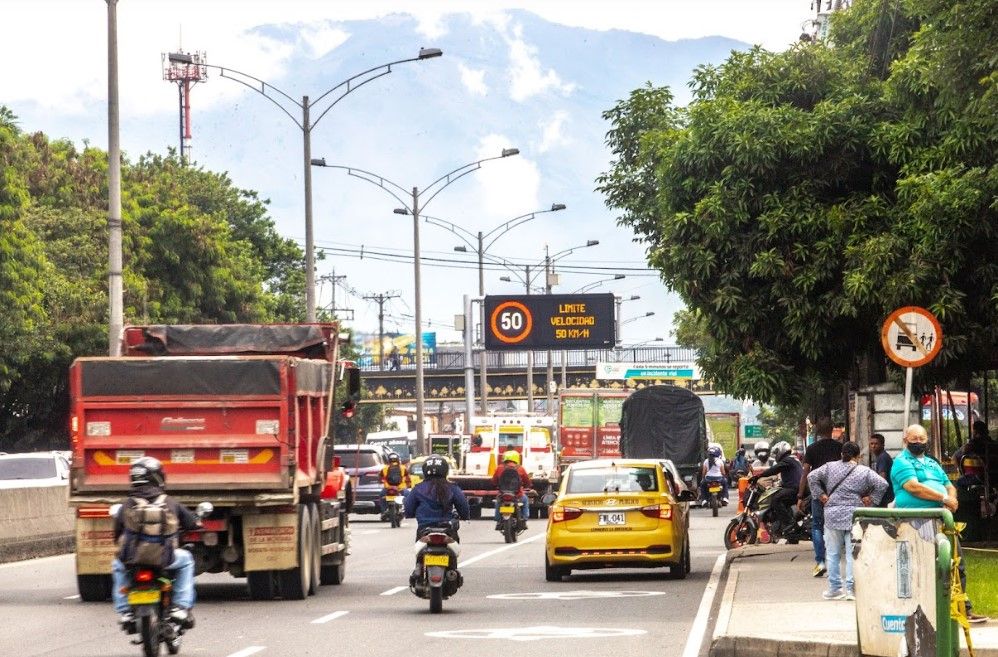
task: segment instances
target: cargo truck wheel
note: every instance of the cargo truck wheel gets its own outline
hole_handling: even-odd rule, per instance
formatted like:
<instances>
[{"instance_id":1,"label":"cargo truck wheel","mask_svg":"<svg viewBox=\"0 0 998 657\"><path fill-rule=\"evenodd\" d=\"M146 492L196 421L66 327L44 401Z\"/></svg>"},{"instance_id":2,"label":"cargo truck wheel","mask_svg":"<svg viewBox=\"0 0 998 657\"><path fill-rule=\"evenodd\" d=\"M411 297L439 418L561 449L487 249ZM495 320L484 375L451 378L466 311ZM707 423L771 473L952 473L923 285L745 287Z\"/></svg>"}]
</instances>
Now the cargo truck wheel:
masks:
<instances>
[{"instance_id":1,"label":"cargo truck wheel","mask_svg":"<svg viewBox=\"0 0 998 657\"><path fill-rule=\"evenodd\" d=\"M247 581L251 599L256 600L272 600L276 594L273 571L267 570L265 571L252 571L247 573Z\"/></svg>"},{"instance_id":2,"label":"cargo truck wheel","mask_svg":"<svg viewBox=\"0 0 998 657\"><path fill-rule=\"evenodd\" d=\"M284 599L301 600L307 596L311 583L311 554L312 538L309 532L310 526L308 508L303 505L298 505L298 536L297 555L298 567L276 572L281 595Z\"/></svg>"},{"instance_id":3,"label":"cargo truck wheel","mask_svg":"<svg viewBox=\"0 0 998 657\"><path fill-rule=\"evenodd\" d=\"M320 582L321 558L321 524L320 509L314 502L308 505L310 521L310 534L312 538L311 555L309 564L310 568L310 584L308 594L313 595L317 592Z\"/></svg>"},{"instance_id":4,"label":"cargo truck wheel","mask_svg":"<svg viewBox=\"0 0 998 657\"><path fill-rule=\"evenodd\" d=\"M111 575L94 575L77 575L78 590L82 602L103 602L111 598L112 580Z\"/></svg>"},{"instance_id":5,"label":"cargo truck wheel","mask_svg":"<svg viewBox=\"0 0 998 657\"><path fill-rule=\"evenodd\" d=\"M482 507L480 503L470 504L470 519L475 520L481 519L482 515Z\"/></svg>"}]
</instances>

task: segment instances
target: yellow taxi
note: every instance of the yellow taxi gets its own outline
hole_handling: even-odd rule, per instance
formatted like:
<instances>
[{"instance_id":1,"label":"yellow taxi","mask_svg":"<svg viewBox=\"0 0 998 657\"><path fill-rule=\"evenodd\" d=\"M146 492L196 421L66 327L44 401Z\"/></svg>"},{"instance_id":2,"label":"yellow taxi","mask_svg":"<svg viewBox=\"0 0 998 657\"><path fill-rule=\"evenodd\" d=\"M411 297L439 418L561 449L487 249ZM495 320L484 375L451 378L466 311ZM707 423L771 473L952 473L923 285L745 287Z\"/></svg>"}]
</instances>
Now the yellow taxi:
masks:
<instances>
[{"instance_id":1,"label":"yellow taxi","mask_svg":"<svg viewBox=\"0 0 998 657\"><path fill-rule=\"evenodd\" d=\"M696 495L676 479L667 461L637 459L588 460L570 465L562 476L557 497L549 508L545 555L545 573L547 581L559 581L576 569L668 567L671 579L683 579L690 572L689 503Z\"/></svg>"},{"instance_id":2,"label":"yellow taxi","mask_svg":"<svg viewBox=\"0 0 998 657\"><path fill-rule=\"evenodd\" d=\"M411 481L413 487L423 480L423 473L422 468L427 456L420 456L411 460L407 465ZM454 459L448 456L443 457L447 459L451 472L455 471L457 469L457 465Z\"/></svg>"}]
</instances>

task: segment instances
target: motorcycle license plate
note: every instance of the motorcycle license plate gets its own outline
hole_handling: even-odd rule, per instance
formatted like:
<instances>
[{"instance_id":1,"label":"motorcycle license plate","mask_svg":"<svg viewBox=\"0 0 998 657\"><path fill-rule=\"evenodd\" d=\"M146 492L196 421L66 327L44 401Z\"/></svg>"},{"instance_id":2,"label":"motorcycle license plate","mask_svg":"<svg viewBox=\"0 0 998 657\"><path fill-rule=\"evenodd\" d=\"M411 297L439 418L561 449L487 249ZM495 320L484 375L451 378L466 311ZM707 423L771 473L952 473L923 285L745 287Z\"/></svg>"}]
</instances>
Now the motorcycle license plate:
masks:
<instances>
[{"instance_id":1,"label":"motorcycle license plate","mask_svg":"<svg viewBox=\"0 0 998 657\"><path fill-rule=\"evenodd\" d=\"M500 513L505 514L512 514L515 510L514 506L508 505L503 505L505 506L500 506Z\"/></svg>"},{"instance_id":2,"label":"motorcycle license plate","mask_svg":"<svg viewBox=\"0 0 998 657\"><path fill-rule=\"evenodd\" d=\"M721 486L717 485L712 485L708 487L708 489L710 493L720 493L722 489Z\"/></svg>"},{"instance_id":3,"label":"motorcycle license plate","mask_svg":"<svg viewBox=\"0 0 998 657\"><path fill-rule=\"evenodd\" d=\"M159 602L161 593L158 589L152 589L150 590L139 590L129 591L127 600L130 605L135 605L154 604Z\"/></svg>"},{"instance_id":4,"label":"motorcycle license plate","mask_svg":"<svg viewBox=\"0 0 998 657\"><path fill-rule=\"evenodd\" d=\"M624 512L616 512L614 513L600 513L599 515L598 524L601 526L626 525L626 517Z\"/></svg>"},{"instance_id":5,"label":"motorcycle license plate","mask_svg":"<svg viewBox=\"0 0 998 657\"><path fill-rule=\"evenodd\" d=\"M424 566L440 566L445 568L449 566L450 559L449 555L424 555Z\"/></svg>"},{"instance_id":6,"label":"motorcycle license plate","mask_svg":"<svg viewBox=\"0 0 998 657\"><path fill-rule=\"evenodd\" d=\"M398 504L403 504L404 500L404 496L399 495L394 498L394 501Z\"/></svg>"}]
</instances>

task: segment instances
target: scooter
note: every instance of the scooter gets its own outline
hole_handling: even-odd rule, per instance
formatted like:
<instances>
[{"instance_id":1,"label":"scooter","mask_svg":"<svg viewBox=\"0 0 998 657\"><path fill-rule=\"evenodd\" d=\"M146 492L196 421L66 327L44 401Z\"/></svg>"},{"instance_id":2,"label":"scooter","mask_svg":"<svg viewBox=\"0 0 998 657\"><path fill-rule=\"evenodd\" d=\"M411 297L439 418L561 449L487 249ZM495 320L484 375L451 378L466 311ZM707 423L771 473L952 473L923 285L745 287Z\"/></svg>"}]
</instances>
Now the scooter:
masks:
<instances>
[{"instance_id":1,"label":"scooter","mask_svg":"<svg viewBox=\"0 0 998 657\"><path fill-rule=\"evenodd\" d=\"M394 487L389 487L386 492L384 498L384 513L382 519L387 519L390 523L392 528L396 528L400 527L403 516L403 508L404 498L399 489Z\"/></svg>"},{"instance_id":2,"label":"scooter","mask_svg":"<svg viewBox=\"0 0 998 657\"><path fill-rule=\"evenodd\" d=\"M172 573L166 569L142 566L129 568L126 595L134 620L130 626L124 628L128 634L140 635L130 642L134 645L142 645L144 657L158 657L161 644L165 644L169 654L174 655L179 652L181 645L181 636L194 625L192 617L182 623L178 623L169 617L172 594ZM197 506L196 515L200 518L208 517L214 509L210 502L202 502ZM112 516L116 516L121 505L113 505L110 510Z\"/></svg>"},{"instance_id":3,"label":"scooter","mask_svg":"<svg viewBox=\"0 0 998 657\"><path fill-rule=\"evenodd\" d=\"M453 523L429 526L417 539L422 545L417 552L416 561L416 569L410 577L410 591L419 598L429 600L430 613L441 613L443 606L443 600L453 595L463 584L463 578L457 567L459 544L456 537L456 530Z\"/></svg>"},{"instance_id":4,"label":"scooter","mask_svg":"<svg viewBox=\"0 0 998 657\"><path fill-rule=\"evenodd\" d=\"M503 535L506 543L515 543L519 534L525 529L523 520L520 517L520 511L522 504L515 492L509 491L500 491L497 500L500 518L498 529Z\"/></svg>"}]
</instances>

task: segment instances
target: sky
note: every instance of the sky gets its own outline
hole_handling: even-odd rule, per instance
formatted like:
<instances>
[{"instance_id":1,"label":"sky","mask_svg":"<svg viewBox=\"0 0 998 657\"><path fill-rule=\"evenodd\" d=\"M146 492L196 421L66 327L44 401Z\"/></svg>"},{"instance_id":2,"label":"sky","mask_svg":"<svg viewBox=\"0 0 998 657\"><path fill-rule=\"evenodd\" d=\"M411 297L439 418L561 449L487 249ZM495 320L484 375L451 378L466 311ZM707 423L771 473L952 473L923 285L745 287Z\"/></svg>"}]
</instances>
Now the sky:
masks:
<instances>
[{"instance_id":1,"label":"sky","mask_svg":"<svg viewBox=\"0 0 998 657\"><path fill-rule=\"evenodd\" d=\"M176 145L177 89L161 79L163 51L205 51L210 63L227 63L299 95L391 59L413 56L419 47L448 44L441 59L407 65L343 101L313 134L313 156L382 173L411 189L463 163L516 146L522 155L487 164L433 200L432 214L473 232L497 226L511 218L563 202L568 210L537 219L496 242L492 255L522 265L595 238L601 246L568 254L563 263L627 269L627 280L598 282L609 276L562 274L561 293L592 284L594 291L642 298L625 306L624 319L655 312L654 320L635 320L621 337L628 344L659 339L670 345L671 315L682 305L645 266L642 247L634 243L594 191L593 177L608 164L599 113L643 81L647 62L627 59L661 51L662 42L718 36L779 51L797 39L809 14L809 0L487 1L314 0L120 0L117 6L123 149L131 156ZM8 64L0 70L0 104L11 106L23 129L105 148L107 83L106 4L101 0L0 0L0 47ZM302 241L301 138L287 118L242 85L224 82L212 70L208 83L195 87L193 152L197 165L228 172L237 186L260 191L281 234ZM341 251L319 264L319 275L347 275L336 304L353 307L357 330L376 330L376 306L361 297L386 292L400 296L388 304L386 329L412 333L412 264L357 259L359 250L402 254L412 249L411 223L384 228L394 203L380 191L327 170L314 170L317 245ZM461 293L477 293L477 271L424 267L423 315L442 342L459 336L448 325L461 309ZM424 225L421 237L424 257L454 258L455 236ZM489 293L520 293L523 282L501 283L500 272L488 271ZM614 44L611 52L561 49L567 39ZM320 302L331 302L331 285L321 284ZM633 82L613 72L636 70ZM681 99L681 80L670 80Z\"/></svg>"}]
</instances>

